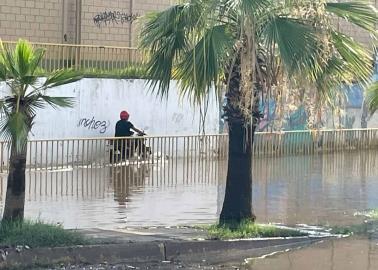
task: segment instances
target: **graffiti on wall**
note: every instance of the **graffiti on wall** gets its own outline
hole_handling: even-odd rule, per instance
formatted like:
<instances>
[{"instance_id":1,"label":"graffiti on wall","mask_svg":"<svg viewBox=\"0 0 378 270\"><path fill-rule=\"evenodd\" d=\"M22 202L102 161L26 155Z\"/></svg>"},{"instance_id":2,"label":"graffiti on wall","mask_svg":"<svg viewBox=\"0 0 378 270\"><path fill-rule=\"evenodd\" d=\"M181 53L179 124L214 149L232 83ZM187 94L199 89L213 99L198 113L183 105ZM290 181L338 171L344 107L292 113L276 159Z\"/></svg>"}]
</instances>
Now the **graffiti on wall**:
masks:
<instances>
[{"instance_id":1,"label":"graffiti on wall","mask_svg":"<svg viewBox=\"0 0 378 270\"><path fill-rule=\"evenodd\" d=\"M179 113L174 113L172 116L172 121L176 124L178 124L183 120L184 116L183 114Z\"/></svg>"},{"instance_id":2,"label":"graffiti on wall","mask_svg":"<svg viewBox=\"0 0 378 270\"><path fill-rule=\"evenodd\" d=\"M116 24L123 24L127 22L131 23L136 20L139 16L139 14L130 14L118 11L104 11L94 16L93 20L95 25L100 28L102 26L106 26L112 23L113 25Z\"/></svg>"},{"instance_id":3,"label":"graffiti on wall","mask_svg":"<svg viewBox=\"0 0 378 270\"><path fill-rule=\"evenodd\" d=\"M260 119L259 124L259 131L266 131L271 123L271 121L275 119L275 105L276 105L273 99L271 99L263 103L262 101L260 104L260 112L264 113L263 114L263 117Z\"/></svg>"},{"instance_id":4,"label":"graffiti on wall","mask_svg":"<svg viewBox=\"0 0 378 270\"><path fill-rule=\"evenodd\" d=\"M347 108L355 108L359 109L362 107L363 99L363 88L358 84L354 84L350 86L345 86L344 88L347 99L346 109Z\"/></svg>"},{"instance_id":5,"label":"graffiti on wall","mask_svg":"<svg viewBox=\"0 0 378 270\"><path fill-rule=\"evenodd\" d=\"M307 115L303 106L299 106L297 110L294 111L288 115L284 117L282 129L285 130L303 130L307 128ZM263 112L263 118L260 119L258 129L259 127L259 131L266 131L270 128L274 129L273 125L276 120L276 103L274 99L270 99L262 104L260 104L260 111Z\"/></svg>"},{"instance_id":6,"label":"graffiti on wall","mask_svg":"<svg viewBox=\"0 0 378 270\"><path fill-rule=\"evenodd\" d=\"M77 126L80 127L85 128L89 130L93 130L97 131L102 134L105 133L110 125L110 121L100 120L96 120L94 116L91 118L81 118L79 121Z\"/></svg>"}]
</instances>

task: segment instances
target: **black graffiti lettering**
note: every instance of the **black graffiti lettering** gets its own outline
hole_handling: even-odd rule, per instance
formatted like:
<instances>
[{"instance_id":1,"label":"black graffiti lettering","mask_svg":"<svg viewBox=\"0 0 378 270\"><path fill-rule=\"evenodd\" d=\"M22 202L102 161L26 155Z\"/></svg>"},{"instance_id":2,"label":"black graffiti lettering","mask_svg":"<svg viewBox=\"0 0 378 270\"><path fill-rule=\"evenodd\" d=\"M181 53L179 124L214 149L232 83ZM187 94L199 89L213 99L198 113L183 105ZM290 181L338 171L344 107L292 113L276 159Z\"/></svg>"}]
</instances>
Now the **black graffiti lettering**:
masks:
<instances>
[{"instance_id":1,"label":"black graffiti lettering","mask_svg":"<svg viewBox=\"0 0 378 270\"><path fill-rule=\"evenodd\" d=\"M119 24L119 23L123 24L127 22L131 23L136 20L139 16L139 14L131 14L125 13L118 11L105 11L100 13L93 17L94 24L98 27L105 26L106 26L111 23L115 24Z\"/></svg>"},{"instance_id":2,"label":"black graffiti lettering","mask_svg":"<svg viewBox=\"0 0 378 270\"><path fill-rule=\"evenodd\" d=\"M110 124L110 122L108 122L108 123L104 121L102 122L100 128L101 126L100 133L105 133L107 129Z\"/></svg>"},{"instance_id":3,"label":"black graffiti lettering","mask_svg":"<svg viewBox=\"0 0 378 270\"><path fill-rule=\"evenodd\" d=\"M106 121L96 120L94 116L91 118L81 118L79 121L77 126L86 128L89 130L97 130L102 134L106 132L108 127L110 126L110 122L108 121Z\"/></svg>"},{"instance_id":4,"label":"black graffiti lettering","mask_svg":"<svg viewBox=\"0 0 378 270\"><path fill-rule=\"evenodd\" d=\"M100 121L96 121L96 123L94 125L94 129L97 129L99 126L100 128L100 126L102 122Z\"/></svg>"}]
</instances>

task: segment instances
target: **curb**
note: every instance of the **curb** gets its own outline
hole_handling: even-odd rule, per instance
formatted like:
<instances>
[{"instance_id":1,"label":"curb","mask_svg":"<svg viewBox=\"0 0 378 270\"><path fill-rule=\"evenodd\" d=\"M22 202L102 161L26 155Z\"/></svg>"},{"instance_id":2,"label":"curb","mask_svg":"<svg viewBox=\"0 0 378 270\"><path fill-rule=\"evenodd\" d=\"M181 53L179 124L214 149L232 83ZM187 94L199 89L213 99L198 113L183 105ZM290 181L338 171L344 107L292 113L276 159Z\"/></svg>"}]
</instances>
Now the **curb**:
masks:
<instances>
[{"instance_id":1,"label":"curb","mask_svg":"<svg viewBox=\"0 0 378 270\"><path fill-rule=\"evenodd\" d=\"M325 239L324 237L318 238L301 237L299 238L281 239L247 240L222 241L218 240L190 241L171 241L149 242L141 242L121 244L113 244L85 246L46 248L39 248L21 251L9 250L5 261L0 262L0 269L6 269L12 267L23 267L42 266L62 264L97 264L105 262L109 264L140 262L173 261L177 260L181 261L200 262L205 260L210 263L221 263L226 261L243 259L249 257L255 257L274 252L281 251L291 248L303 247Z\"/></svg>"}]
</instances>

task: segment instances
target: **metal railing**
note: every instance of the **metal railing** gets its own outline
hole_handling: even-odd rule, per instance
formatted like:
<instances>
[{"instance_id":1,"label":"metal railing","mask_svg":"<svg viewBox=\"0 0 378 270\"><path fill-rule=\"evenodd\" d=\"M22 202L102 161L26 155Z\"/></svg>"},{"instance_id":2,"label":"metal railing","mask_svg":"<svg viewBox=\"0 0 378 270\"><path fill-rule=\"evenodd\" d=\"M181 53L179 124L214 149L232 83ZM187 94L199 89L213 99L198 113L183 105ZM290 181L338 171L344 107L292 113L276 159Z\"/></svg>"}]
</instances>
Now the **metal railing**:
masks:
<instances>
[{"instance_id":1,"label":"metal railing","mask_svg":"<svg viewBox=\"0 0 378 270\"><path fill-rule=\"evenodd\" d=\"M48 170L55 171L78 168L102 168L106 166L119 166L148 164L163 165L168 161L182 159L184 163L195 164L204 160L227 159L228 151L228 134L219 134L217 135L169 136L151 137L109 138L88 138L41 140L31 140L28 144L27 166L29 171ZM323 153L350 150L357 150L378 148L378 129L341 129L339 130L297 131L275 132L267 132L256 133L253 148L254 157ZM0 172L5 172L8 166L9 154L8 142L0 142Z\"/></svg>"},{"instance_id":2,"label":"metal railing","mask_svg":"<svg viewBox=\"0 0 378 270\"><path fill-rule=\"evenodd\" d=\"M124 69L128 67L142 65L146 59L147 52L136 48L124 47L102 46L71 44L38 43L37 43L32 43L35 48L41 48L45 49L45 55L41 63L41 68L46 71L49 72L59 69L67 68L84 69L82 70L91 69L99 69L105 71L109 71L119 69ZM7 41L3 41L4 46L10 48L14 48L17 42Z\"/></svg>"},{"instance_id":3,"label":"metal railing","mask_svg":"<svg viewBox=\"0 0 378 270\"><path fill-rule=\"evenodd\" d=\"M378 147L378 128L371 128L367 129L348 129L326 130L312 130L296 131L274 132L264 132L256 133L253 149L254 156L277 156L299 154L308 154L334 152L345 150L350 150L369 149Z\"/></svg>"},{"instance_id":4,"label":"metal railing","mask_svg":"<svg viewBox=\"0 0 378 270\"><path fill-rule=\"evenodd\" d=\"M205 160L222 159L226 157L227 153L227 135L196 135L192 136L171 136L149 137L109 138L89 138L67 139L43 140L32 140L28 142L27 167L29 171L34 171L45 170L56 171L69 169L100 168L108 166L117 166L149 164L154 164L158 166L162 166L169 160L176 160L181 157L185 163L194 163ZM0 172L6 171L8 167L10 153L9 152L8 142L0 142Z\"/></svg>"}]
</instances>

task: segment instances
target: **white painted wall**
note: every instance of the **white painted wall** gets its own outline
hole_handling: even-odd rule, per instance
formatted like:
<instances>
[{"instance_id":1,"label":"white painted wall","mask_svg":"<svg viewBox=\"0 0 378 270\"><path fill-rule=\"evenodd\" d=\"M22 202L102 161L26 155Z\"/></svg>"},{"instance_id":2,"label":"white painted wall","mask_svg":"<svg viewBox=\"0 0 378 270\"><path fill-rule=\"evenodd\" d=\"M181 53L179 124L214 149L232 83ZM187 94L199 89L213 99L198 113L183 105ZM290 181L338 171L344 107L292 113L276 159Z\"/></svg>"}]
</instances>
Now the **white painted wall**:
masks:
<instances>
[{"instance_id":1,"label":"white painted wall","mask_svg":"<svg viewBox=\"0 0 378 270\"><path fill-rule=\"evenodd\" d=\"M119 119L120 110L127 110L130 114L130 120L137 128L142 129L149 135L177 135L198 134L200 119L200 111L198 107L192 106L186 98L179 99L177 84L173 82L167 99L162 100L154 94L150 92L145 80L94 79L83 79L77 82L49 90L49 94L55 96L66 96L73 97L76 102L74 107L56 110L50 107L40 110L37 115L30 139L42 139L84 137L110 137L114 135L115 124ZM219 122L218 108L215 96L210 99L205 127L207 133L217 133ZM1 97L8 92L3 82L0 86ZM91 126L84 127L84 118L88 119L87 124L93 119Z\"/></svg>"}]
</instances>

